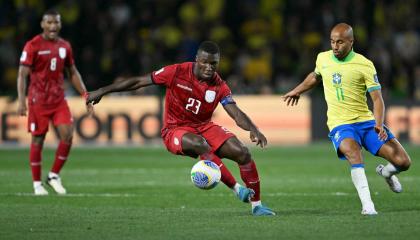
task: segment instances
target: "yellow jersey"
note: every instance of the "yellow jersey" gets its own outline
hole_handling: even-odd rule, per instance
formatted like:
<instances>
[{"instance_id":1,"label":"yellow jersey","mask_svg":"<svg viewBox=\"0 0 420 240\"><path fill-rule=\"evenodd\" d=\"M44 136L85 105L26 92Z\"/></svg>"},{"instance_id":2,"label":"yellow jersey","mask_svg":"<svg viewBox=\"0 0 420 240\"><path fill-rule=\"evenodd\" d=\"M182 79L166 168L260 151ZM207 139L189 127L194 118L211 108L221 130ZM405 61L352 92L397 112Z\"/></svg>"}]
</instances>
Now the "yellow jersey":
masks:
<instances>
[{"instance_id":1,"label":"yellow jersey","mask_svg":"<svg viewBox=\"0 0 420 240\"><path fill-rule=\"evenodd\" d=\"M328 108L327 115L328 119L327 124L330 131L334 128L340 125L361 122L374 119L373 113L368 109L366 92L382 89L378 80L376 70L372 62L360 54L356 53L352 50L344 59L340 60L335 57L332 50L328 51L319 53L316 61L315 74L322 77L325 98Z\"/></svg>"}]
</instances>

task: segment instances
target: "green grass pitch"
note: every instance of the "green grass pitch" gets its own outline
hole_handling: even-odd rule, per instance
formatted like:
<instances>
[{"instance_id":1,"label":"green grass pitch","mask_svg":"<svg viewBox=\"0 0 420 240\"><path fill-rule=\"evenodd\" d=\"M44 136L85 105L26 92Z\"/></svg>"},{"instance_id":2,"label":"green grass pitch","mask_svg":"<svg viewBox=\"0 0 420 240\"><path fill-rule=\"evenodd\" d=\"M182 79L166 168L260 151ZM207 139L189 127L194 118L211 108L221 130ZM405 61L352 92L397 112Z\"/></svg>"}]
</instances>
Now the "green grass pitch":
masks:
<instances>
[{"instance_id":1,"label":"green grass pitch","mask_svg":"<svg viewBox=\"0 0 420 240\"><path fill-rule=\"evenodd\" d=\"M262 201L279 214L273 217L252 217L249 205L242 203L222 184L212 190L206 191L193 187L189 177L193 159L172 155L162 148L74 148L61 175L69 194L65 196L58 196L50 189L50 196L33 197L30 172L28 162L28 149L0 149L0 239L10 240L17 239L174 239L351 239L420 239L420 169L416 162L420 157L420 147L405 146L413 160L412 168L399 176L405 192L398 194L391 192L383 179L375 174L375 166L384 160L365 153L367 174L373 199L379 216L367 217L360 214L361 206L351 180L348 164L337 159L329 143L308 146L250 149L258 166L262 186ZM43 153L43 177L51 167L54 149L48 149ZM225 159L226 164L240 182L239 171L236 165Z\"/></svg>"}]
</instances>

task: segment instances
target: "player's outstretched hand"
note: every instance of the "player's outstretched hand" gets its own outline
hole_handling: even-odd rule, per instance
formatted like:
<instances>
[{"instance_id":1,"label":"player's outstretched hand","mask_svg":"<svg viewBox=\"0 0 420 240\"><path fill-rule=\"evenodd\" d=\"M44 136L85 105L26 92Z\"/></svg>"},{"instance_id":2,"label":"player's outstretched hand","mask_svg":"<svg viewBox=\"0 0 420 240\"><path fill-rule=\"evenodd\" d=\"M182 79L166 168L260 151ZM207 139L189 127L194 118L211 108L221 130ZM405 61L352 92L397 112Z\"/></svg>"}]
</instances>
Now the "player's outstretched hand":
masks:
<instances>
[{"instance_id":1,"label":"player's outstretched hand","mask_svg":"<svg viewBox=\"0 0 420 240\"><path fill-rule=\"evenodd\" d=\"M19 103L18 105L17 114L20 116L26 116L27 114L27 109L26 102L24 103Z\"/></svg>"},{"instance_id":2,"label":"player's outstretched hand","mask_svg":"<svg viewBox=\"0 0 420 240\"><path fill-rule=\"evenodd\" d=\"M387 133L383 126L375 126L374 129L375 127L375 132L378 133L378 139L382 141L385 141L388 137Z\"/></svg>"},{"instance_id":3,"label":"player's outstretched hand","mask_svg":"<svg viewBox=\"0 0 420 240\"><path fill-rule=\"evenodd\" d=\"M86 104L89 105L89 104L92 105L99 103L103 95L102 90L100 89L98 89L94 91L88 93L88 96L86 100Z\"/></svg>"},{"instance_id":4,"label":"player's outstretched hand","mask_svg":"<svg viewBox=\"0 0 420 240\"><path fill-rule=\"evenodd\" d=\"M87 111L89 116L93 116L94 112L94 107L92 103L87 103L86 106Z\"/></svg>"},{"instance_id":5,"label":"player's outstretched hand","mask_svg":"<svg viewBox=\"0 0 420 240\"><path fill-rule=\"evenodd\" d=\"M267 144L267 140L265 136L258 130L253 130L255 131L250 131L250 138L252 142L256 142L257 147L259 144L261 148L264 148Z\"/></svg>"},{"instance_id":6,"label":"player's outstretched hand","mask_svg":"<svg viewBox=\"0 0 420 240\"><path fill-rule=\"evenodd\" d=\"M282 96L284 102L286 102L287 106L291 105L292 106L297 105L300 97L300 94L297 92L293 90L289 92Z\"/></svg>"}]
</instances>

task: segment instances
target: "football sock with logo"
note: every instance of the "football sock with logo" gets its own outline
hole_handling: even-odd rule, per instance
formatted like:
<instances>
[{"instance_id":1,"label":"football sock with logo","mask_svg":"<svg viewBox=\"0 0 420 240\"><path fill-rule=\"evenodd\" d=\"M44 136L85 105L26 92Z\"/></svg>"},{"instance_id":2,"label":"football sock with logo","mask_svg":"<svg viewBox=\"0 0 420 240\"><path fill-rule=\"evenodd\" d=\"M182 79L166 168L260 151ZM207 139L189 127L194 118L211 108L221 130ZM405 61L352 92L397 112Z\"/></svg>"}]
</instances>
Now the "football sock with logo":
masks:
<instances>
[{"instance_id":1,"label":"football sock with logo","mask_svg":"<svg viewBox=\"0 0 420 240\"><path fill-rule=\"evenodd\" d=\"M30 147L30 163L32 174L33 181L41 181L41 169L42 149L42 145L32 143Z\"/></svg>"},{"instance_id":2,"label":"football sock with logo","mask_svg":"<svg viewBox=\"0 0 420 240\"><path fill-rule=\"evenodd\" d=\"M369 207L373 207L373 203L371 197L367 179L365 174L364 165L365 164L352 164L351 169L351 174L352 180L357 191L362 204L363 208Z\"/></svg>"},{"instance_id":3,"label":"football sock with logo","mask_svg":"<svg viewBox=\"0 0 420 240\"><path fill-rule=\"evenodd\" d=\"M221 173L221 181L228 187L232 189L235 185L237 182L236 180L231 173L226 167L223 163L220 158L213 153L205 153L207 154L202 154L200 157L201 160L209 160L213 162L219 166Z\"/></svg>"},{"instance_id":4,"label":"football sock with logo","mask_svg":"<svg viewBox=\"0 0 420 240\"><path fill-rule=\"evenodd\" d=\"M260 184L258 172L256 168L255 162L252 160L248 163L243 165L239 165L240 170L240 174L242 179L248 188L252 189L255 193L251 199L251 202L255 202L260 201Z\"/></svg>"},{"instance_id":5,"label":"football sock with logo","mask_svg":"<svg viewBox=\"0 0 420 240\"><path fill-rule=\"evenodd\" d=\"M71 148L72 143L67 143L63 141L60 141L58 147L56 151L55 160L51 170L51 172L58 174L64 165L68 157L69 152Z\"/></svg>"},{"instance_id":6,"label":"football sock with logo","mask_svg":"<svg viewBox=\"0 0 420 240\"><path fill-rule=\"evenodd\" d=\"M389 163L382 169L382 176L386 177L387 178L391 177L391 176L399 173L400 172L393 164Z\"/></svg>"}]
</instances>

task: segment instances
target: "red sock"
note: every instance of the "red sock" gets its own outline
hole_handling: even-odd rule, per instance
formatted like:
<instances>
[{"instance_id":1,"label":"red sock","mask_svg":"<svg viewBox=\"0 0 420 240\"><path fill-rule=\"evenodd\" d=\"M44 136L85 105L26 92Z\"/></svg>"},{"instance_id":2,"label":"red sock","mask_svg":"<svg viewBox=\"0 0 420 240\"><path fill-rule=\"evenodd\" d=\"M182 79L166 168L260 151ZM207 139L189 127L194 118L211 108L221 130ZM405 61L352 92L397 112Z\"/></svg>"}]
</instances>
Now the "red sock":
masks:
<instances>
[{"instance_id":1,"label":"red sock","mask_svg":"<svg viewBox=\"0 0 420 240\"><path fill-rule=\"evenodd\" d=\"M40 145L32 143L30 147L30 163L32 174L33 181L41 181L41 169L42 149L42 145Z\"/></svg>"},{"instance_id":2,"label":"red sock","mask_svg":"<svg viewBox=\"0 0 420 240\"><path fill-rule=\"evenodd\" d=\"M58 174L60 174L59 173L66 161L71 147L71 143L67 143L63 141L60 141L56 152L55 159L51 172Z\"/></svg>"},{"instance_id":3,"label":"red sock","mask_svg":"<svg viewBox=\"0 0 420 240\"><path fill-rule=\"evenodd\" d=\"M200 156L200 159L205 160L210 160L219 166L219 167L221 171L221 180L227 187L232 188L234 187L237 182L236 181L236 180L229 170L226 167L223 163L220 158L213 153L208 153Z\"/></svg>"},{"instance_id":4,"label":"red sock","mask_svg":"<svg viewBox=\"0 0 420 240\"><path fill-rule=\"evenodd\" d=\"M241 178L245 183L248 188L252 189L256 192L251 200L252 201L259 201L260 199L260 183L257 169L254 161L252 159L250 162L244 165L239 165Z\"/></svg>"}]
</instances>

